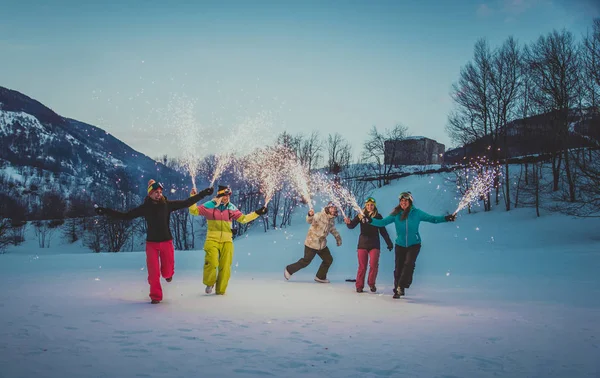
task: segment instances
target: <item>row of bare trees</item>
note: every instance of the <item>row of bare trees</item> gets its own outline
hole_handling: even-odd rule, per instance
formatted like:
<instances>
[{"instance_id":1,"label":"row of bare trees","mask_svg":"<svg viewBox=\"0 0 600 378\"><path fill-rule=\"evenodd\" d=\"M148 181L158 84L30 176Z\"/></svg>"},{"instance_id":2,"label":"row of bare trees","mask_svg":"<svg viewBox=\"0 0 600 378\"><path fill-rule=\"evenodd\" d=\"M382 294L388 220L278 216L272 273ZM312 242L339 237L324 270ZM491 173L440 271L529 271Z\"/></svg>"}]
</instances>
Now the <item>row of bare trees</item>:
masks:
<instances>
[{"instance_id":1,"label":"row of bare trees","mask_svg":"<svg viewBox=\"0 0 600 378\"><path fill-rule=\"evenodd\" d=\"M512 121L519 119L523 120L537 114L548 114L547 120L540 131L544 138L545 148L552 171L552 191L559 192L563 182L566 189L566 201L574 203L590 196L589 191L598 176L600 163L589 154L582 154L569 149L568 141L573 129L574 120L581 122L599 116L600 74L600 19L594 19L591 31L578 40L569 30L553 31L526 45L521 45L512 37L507 38L499 47L492 49L484 38L476 42L472 61L462 67L458 80L452 87L451 95L455 106L448 118L447 132L455 143L462 145L484 139L488 141L491 161L504 163L504 186L496 191L496 205L499 201L498 194L503 189L506 210L510 210L514 197L511 192L509 160L499 146L508 146L509 129L507 125Z\"/></svg>"}]
</instances>

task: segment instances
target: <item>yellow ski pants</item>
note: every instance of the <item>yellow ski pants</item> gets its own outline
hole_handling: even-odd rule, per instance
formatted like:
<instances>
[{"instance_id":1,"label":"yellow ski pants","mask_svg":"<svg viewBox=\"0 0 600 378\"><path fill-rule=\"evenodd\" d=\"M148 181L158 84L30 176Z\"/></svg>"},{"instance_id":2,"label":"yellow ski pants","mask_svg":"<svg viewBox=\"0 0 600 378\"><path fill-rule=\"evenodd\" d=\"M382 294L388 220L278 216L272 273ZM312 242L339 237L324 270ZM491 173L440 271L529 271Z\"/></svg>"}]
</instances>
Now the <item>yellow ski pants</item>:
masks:
<instances>
[{"instance_id":1,"label":"yellow ski pants","mask_svg":"<svg viewBox=\"0 0 600 378\"><path fill-rule=\"evenodd\" d=\"M219 295L225 294L231 273L231 267L234 249L232 241L222 242L207 240L204 245L205 255L205 260L203 276L203 283L208 286L212 286L216 284L216 294Z\"/></svg>"}]
</instances>

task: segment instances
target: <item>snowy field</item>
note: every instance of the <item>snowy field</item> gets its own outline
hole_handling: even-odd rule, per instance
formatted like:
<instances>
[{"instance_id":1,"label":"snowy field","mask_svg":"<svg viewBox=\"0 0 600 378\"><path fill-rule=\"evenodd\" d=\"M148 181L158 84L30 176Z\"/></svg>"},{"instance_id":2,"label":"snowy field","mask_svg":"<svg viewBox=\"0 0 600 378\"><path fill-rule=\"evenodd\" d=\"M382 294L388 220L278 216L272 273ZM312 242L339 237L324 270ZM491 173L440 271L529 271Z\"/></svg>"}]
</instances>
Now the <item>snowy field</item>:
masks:
<instances>
[{"instance_id":1,"label":"snowy field","mask_svg":"<svg viewBox=\"0 0 600 378\"><path fill-rule=\"evenodd\" d=\"M94 254L84 249L57 245L45 251L30 241L0 257L0 377L261 377L600 377L600 276L600 219L577 219L548 213L537 219L532 208L507 212L495 208L491 213L461 214L455 223L420 225L423 245L417 264L414 283L404 299L392 300L393 252L382 251L378 280L378 293L355 293L354 284L344 280L355 276L358 232L338 225L344 244L338 248L330 237L334 262L329 274L332 284L318 284L313 281L320 259L285 282L282 276L283 267L301 257L307 225L296 220L291 228L263 233L258 228L236 241L233 275L226 296L204 295L202 277L203 251L177 251L175 280L168 284L162 280L166 298L158 305L149 304L144 252ZM375 192L381 212L388 214L401 190L412 190L416 206L435 215L454 211L457 201L438 176L405 178Z\"/></svg>"}]
</instances>

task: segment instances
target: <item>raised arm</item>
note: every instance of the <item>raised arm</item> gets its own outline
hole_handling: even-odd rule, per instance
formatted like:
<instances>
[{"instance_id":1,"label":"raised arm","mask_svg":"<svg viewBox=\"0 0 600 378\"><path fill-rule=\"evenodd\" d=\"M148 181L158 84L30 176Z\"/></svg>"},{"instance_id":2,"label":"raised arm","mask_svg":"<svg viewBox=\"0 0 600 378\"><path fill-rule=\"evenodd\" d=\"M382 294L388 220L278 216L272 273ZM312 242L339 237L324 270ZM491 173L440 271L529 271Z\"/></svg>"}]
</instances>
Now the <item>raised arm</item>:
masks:
<instances>
[{"instance_id":1,"label":"raised arm","mask_svg":"<svg viewBox=\"0 0 600 378\"><path fill-rule=\"evenodd\" d=\"M419 209L418 210L418 215L420 220L424 222L435 223L440 223L447 222L449 219L448 220L446 216L434 216L427 213Z\"/></svg>"},{"instance_id":2,"label":"raised arm","mask_svg":"<svg viewBox=\"0 0 600 378\"><path fill-rule=\"evenodd\" d=\"M348 223L346 224L349 229L353 229L360 223L360 219L357 214L357 216Z\"/></svg>"},{"instance_id":3,"label":"raised arm","mask_svg":"<svg viewBox=\"0 0 600 378\"><path fill-rule=\"evenodd\" d=\"M204 190L197 194L193 195L187 199L183 200L170 201L168 202L169 210L174 211L188 207L189 207L195 204L203 198L211 194L215 190L211 187Z\"/></svg>"},{"instance_id":4,"label":"raised arm","mask_svg":"<svg viewBox=\"0 0 600 378\"><path fill-rule=\"evenodd\" d=\"M215 201L211 200L199 206L195 203L190 206L189 209L190 214L197 216L206 216L212 213L216 205Z\"/></svg>"},{"instance_id":5,"label":"raised arm","mask_svg":"<svg viewBox=\"0 0 600 378\"><path fill-rule=\"evenodd\" d=\"M394 215L390 215L385 218L381 219L378 219L370 218L370 222L373 226L380 227L384 227L394 222L396 216Z\"/></svg>"},{"instance_id":6,"label":"raised arm","mask_svg":"<svg viewBox=\"0 0 600 378\"><path fill-rule=\"evenodd\" d=\"M114 218L124 220L129 220L143 216L144 216L145 212L145 206L143 203L141 206L137 207L126 212L121 212L111 209L107 208L99 207L95 209L96 213L100 215L105 215Z\"/></svg>"},{"instance_id":7,"label":"raised arm","mask_svg":"<svg viewBox=\"0 0 600 378\"><path fill-rule=\"evenodd\" d=\"M240 210L236 209L232 212L232 219L238 222L243 224L248 223L258 218L259 216L258 212L254 212L247 214L243 214Z\"/></svg>"}]
</instances>

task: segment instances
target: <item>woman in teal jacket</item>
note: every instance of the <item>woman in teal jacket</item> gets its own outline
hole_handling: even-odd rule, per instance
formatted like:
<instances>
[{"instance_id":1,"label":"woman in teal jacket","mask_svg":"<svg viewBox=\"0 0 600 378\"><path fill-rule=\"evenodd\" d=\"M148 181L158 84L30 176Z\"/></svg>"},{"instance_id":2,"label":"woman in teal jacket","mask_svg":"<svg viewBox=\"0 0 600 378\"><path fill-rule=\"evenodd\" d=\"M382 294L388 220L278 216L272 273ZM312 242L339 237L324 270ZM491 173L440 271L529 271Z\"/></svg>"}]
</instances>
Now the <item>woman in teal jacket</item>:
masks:
<instances>
[{"instance_id":1,"label":"woman in teal jacket","mask_svg":"<svg viewBox=\"0 0 600 378\"><path fill-rule=\"evenodd\" d=\"M381 219L366 218L368 222L377 227L383 227L394 222L397 236L395 242L394 298L399 298L405 294L405 289L410 287L412 283L416 260L421 248L421 238L419 232L419 226L420 222L439 223L451 221L455 221L455 215L437 216L432 216L413 206L413 198L410 192L402 192L399 197L399 204L388 217Z\"/></svg>"}]
</instances>

